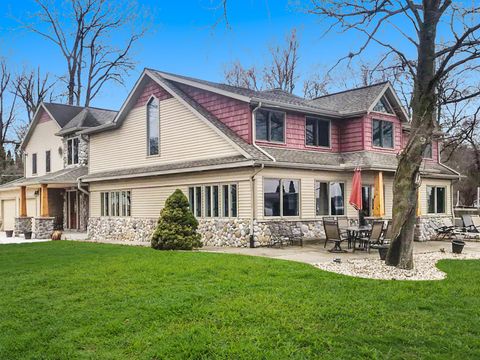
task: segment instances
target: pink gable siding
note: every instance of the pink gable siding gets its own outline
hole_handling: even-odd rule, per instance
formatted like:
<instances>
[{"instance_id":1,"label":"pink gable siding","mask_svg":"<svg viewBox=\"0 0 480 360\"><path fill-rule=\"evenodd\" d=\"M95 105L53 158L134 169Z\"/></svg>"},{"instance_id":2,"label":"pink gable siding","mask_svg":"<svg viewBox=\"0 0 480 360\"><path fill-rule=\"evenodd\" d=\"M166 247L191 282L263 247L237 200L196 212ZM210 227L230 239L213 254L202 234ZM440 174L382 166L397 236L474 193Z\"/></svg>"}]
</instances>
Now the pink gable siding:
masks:
<instances>
[{"instance_id":1,"label":"pink gable siding","mask_svg":"<svg viewBox=\"0 0 480 360\"><path fill-rule=\"evenodd\" d=\"M198 103L230 128L246 141L251 144L251 110L248 103L244 102L221 95L208 91L181 84L177 84L180 88Z\"/></svg>"},{"instance_id":2,"label":"pink gable siding","mask_svg":"<svg viewBox=\"0 0 480 360\"><path fill-rule=\"evenodd\" d=\"M339 152L339 128L337 122L331 120L330 148L310 146L305 145L305 133L306 117L304 114L290 113L286 113L286 138L284 144L264 142L265 141L256 141L257 144L278 147L282 147L305 150L328 152Z\"/></svg>"},{"instance_id":3,"label":"pink gable siding","mask_svg":"<svg viewBox=\"0 0 480 360\"><path fill-rule=\"evenodd\" d=\"M46 111L42 108L40 111L38 123L42 123L47 122L52 120Z\"/></svg>"},{"instance_id":4,"label":"pink gable siding","mask_svg":"<svg viewBox=\"0 0 480 360\"><path fill-rule=\"evenodd\" d=\"M347 152L360 151L364 149L364 121L362 117L358 118L340 120L340 152Z\"/></svg>"},{"instance_id":5,"label":"pink gable siding","mask_svg":"<svg viewBox=\"0 0 480 360\"><path fill-rule=\"evenodd\" d=\"M364 149L367 150L383 152L395 153L399 152L402 148L403 144L402 139L402 128L401 121L396 116L377 113L372 113L363 117L364 135ZM372 143L372 119L384 120L393 122L394 126L394 147L393 149L374 147Z\"/></svg>"},{"instance_id":6,"label":"pink gable siding","mask_svg":"<svg viewBox=\"0 0 480 360\"><path fill-rule=\"evenodd\" d=\"M165 90L159 85L153 81L151 79L144 88L137 100L134 107L138 107L146 105L146 104L152 95L158 98L160 101L165 100L172 97L172 95Z\"/></svg>"}]
</instances>

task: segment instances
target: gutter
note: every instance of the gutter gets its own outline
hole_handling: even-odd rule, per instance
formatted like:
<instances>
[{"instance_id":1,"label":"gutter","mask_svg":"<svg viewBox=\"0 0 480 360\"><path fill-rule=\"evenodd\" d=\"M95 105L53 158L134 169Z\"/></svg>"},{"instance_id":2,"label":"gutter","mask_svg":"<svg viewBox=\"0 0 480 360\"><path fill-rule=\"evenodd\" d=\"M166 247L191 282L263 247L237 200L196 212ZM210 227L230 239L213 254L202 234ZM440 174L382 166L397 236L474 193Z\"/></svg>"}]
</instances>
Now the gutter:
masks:
<instances>
[{"instance_id":1,"label":"gutter","mask_svg":"<svg viewBox=\"0 0 480 360\"><path fill-rule=\"evenodd\" d=\"M82 181L81 178L78 178L77 181L77 189L79 190L86 195L89 196L90 194L87 190L83 189L82 185Z\"/></svg>"},{"instance_id":2,"label":"gutter","mask_svg":"<svg viewBox=\"0 0 480 360\"><path fill-rule=\"evenodd\" d=\"M252 174L250 178L251 203L251 211L250 232L250 247L254 249L255 245L254 243L255 241L254 226L256 206L255 201L255 176L261 172L264 169L265 165L261 163L261 167Z\"/></svg>"},{"instance_id":3,"label":"gutter","mask_svg":"<svg viewBox=\"0 0 480 360\"><path fill-rule=\"evenodd\" d=\"M260 109L262 106L262 102L258 102L260 103L252 110L252 144L255 148L261 152L269 158L274 162L277 160L263 149L259 147L256 143L256 111ZM286 118L285 120L285 127L286 125Z\"/></svg>"}]
</instances>

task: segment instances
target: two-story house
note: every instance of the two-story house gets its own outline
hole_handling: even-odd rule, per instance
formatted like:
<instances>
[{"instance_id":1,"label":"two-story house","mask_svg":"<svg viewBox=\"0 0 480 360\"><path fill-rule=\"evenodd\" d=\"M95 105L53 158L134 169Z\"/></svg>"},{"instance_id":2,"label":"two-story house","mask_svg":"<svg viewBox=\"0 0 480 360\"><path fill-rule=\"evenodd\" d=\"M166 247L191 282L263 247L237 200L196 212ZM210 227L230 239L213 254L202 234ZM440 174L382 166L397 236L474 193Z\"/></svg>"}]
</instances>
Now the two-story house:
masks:
<instances>
[{"instance_id":1,"label":"two-story house","mask_svg":"<svg viewBox=\"0 0 480 360\"><path fill-rule=\"evenodd\" d=\"M63 125L52 115L53 124L58 126L45 143L57 143L59 148L50 151L62 149L63 167L58 170L59 182L48 175L33 176L33 154L37 153L36 172L40 165L39 154L49 150L40 145L42 135L37 128L43 115L38 113L24 142L26 157L26 178L0 188L5 229L11 225L13 206L4 194L15 195L21 211L15 217L18 224L24 217L23 207L29 215L29 189L39 189L39 220L46 214L42 212L46 192L51 209L50 195L58 188L63 208L63 227L84 229L88 219L88 236L95 240L148 241L167 197L178 187L189 197L192 211L199 220L204 243L208 245L247 246L252 235L256 245L268 245L273 234L294 234L308 238L323 237L322 218L331 216L357 218L357 212L348 204L354 168L361 167L363 182L363 205L367 216L391 218L393 203L392 185L398 156L409 136L408 118L391 85L382 83L307 100L279 90L257 91L151 70L145 69L118 113L96 109L104 115L91 115L91 120L82 122L77 119L74 126ZM440 138L436 137L427 149L422 167L422 182L419 189L418 226L417 239L429 239L438 217L452 216L452 181L459 179L459 174L442 164L439 157ZM68 166L72 153L75 162L75 145L89 158L73 169ZM72 215L79 217L76 224L71 223ZM58 216L49 209L48 216ZM60 183L68 176L72 181ZM77 205L88 200L88 206ZM41 137L33 141L36 132ZM70 215L73 206L77 214Z\"/></svg>"},{"instance_id":2,"label":"two-story house","mask_svg":"<svg viewBox=\"0 0 480 360\"><path fill-rule=\"evenodd\" d=\"M82 130L113 121L117 112L103 109L81 107L50 103L42 103L36 112L21 145L24 156L25 177L4 185L0 187L0 212L4 229L14 230L17 235L32 230L37 238L49 238L53 229L61 229L75 231L86 231L88 220L88 192L79 182L80 177L88 174L88 135L80 135Z\"/></svg>"}]
</instances>

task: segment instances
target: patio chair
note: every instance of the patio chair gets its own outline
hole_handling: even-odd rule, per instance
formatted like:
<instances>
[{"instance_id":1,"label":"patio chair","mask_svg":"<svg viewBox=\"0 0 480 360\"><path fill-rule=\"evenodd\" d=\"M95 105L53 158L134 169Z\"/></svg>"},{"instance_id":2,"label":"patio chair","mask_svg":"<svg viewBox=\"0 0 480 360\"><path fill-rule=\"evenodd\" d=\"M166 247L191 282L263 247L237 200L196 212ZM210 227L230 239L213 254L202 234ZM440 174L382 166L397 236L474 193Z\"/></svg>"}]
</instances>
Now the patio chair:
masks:
<instances>
[{"instance_id":1,"label":"patio chair","mask_svg":"<svg viewBox=\"0 0 480 360\"><path fill-rule=\"evenodd\" d=\"M383 220L375 220L374 222L373 220L372 230L371 230L368 238L361 238L359 239L362 244L363 242L363 247L370 252L370 249L372 245L380 245L382 242L382 238L384 222ZM354 251L355 249L355 243L354 245Z\"/></svg>"},{"instance_id":2,"label":"patio chair","mask_svg":"<svg viewBox=\"0 0 480 360\"><path fill-rule=\"evenodd\" d=\"M459 230L454 224L451 218L442 218L441 221L442 221L442 225L436 229L435 228L436 235L435 240L443 240L448 239L454 236Z\"/></svg>"},{"instance_id":3,"label":"patio chair","mask_svg":"<svg viewBox=\"0 0 480 360\"><path fill-rule=\"evenodd\" d=\"M476 215L471 217L473 227L475 228L476 232L480 232L480 216Z\"/></svg>"},{"instance_id":4,"label":"patio chair","mask_svg":"<svg viewBox=\"0 0 480 360\"><path fill-rule=\"evenodd\" d=\"M474 218L470 215L462 215L462 219L464 224L464 228L466 232L473 232L478 233L480 229L475 226L473 221L472 218Z\"/></svg>"},{"instance_id":5,"label":"patio chair","mask_svg":"<svg viewBox=\"0 0 480 360\"><path fill-rule=\"evenodd\" d=\"M391 242L392 240L393 228L393 224L392 220L388 220L386 227L382 235L381 240L381 244L387 243L387 244Z\"/></svg>"},{"instance_id":6,"label":"patio chair","mask_svg":"<svg viewBox=\"0 0 480 360\"><path fill-rule=\"evenodd\" d=\"M345 241L346 237L342 236L340 232L340 230L338 226L338 222L332 221L324 221L323 224L325 232L325 236L326 236L324 247L326 247L328 241L332 241L336 243L335 244L333 248L328 251L330 252L339 253L343 253L347 251L341 248L341 242Z\"/></svg>"}]
</instances>

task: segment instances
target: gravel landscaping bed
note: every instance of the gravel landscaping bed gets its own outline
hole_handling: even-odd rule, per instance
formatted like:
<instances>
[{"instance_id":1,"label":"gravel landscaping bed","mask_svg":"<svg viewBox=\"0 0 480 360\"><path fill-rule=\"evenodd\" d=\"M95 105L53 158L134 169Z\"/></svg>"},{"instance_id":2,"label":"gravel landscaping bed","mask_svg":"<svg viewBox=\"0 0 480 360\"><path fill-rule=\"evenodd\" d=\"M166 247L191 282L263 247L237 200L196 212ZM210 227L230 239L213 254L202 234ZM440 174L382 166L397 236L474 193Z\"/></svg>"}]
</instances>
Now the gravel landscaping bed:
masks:
<instances>
[{"instance_id":1,"label":"gravel landscaping bed","mask_svg":"<svg viewBox=\"0 0 480 360\"><path fill-rule=\"evenodd\" d=\"M446 252L434 252L418 254L414 254L414 261L415 267L411 270L403 270L390 266L385 265L385 262L379 259L360 259L344 260L340 263L332 262L315 264L315 266L323 270L327 271L355 277L384 280L441 280L446 278L446 274L438 269L435 265L437 261L444 259L480 259L480 253L472 253L454 254L448 251Z\"/></svg>"}]
</instances>

